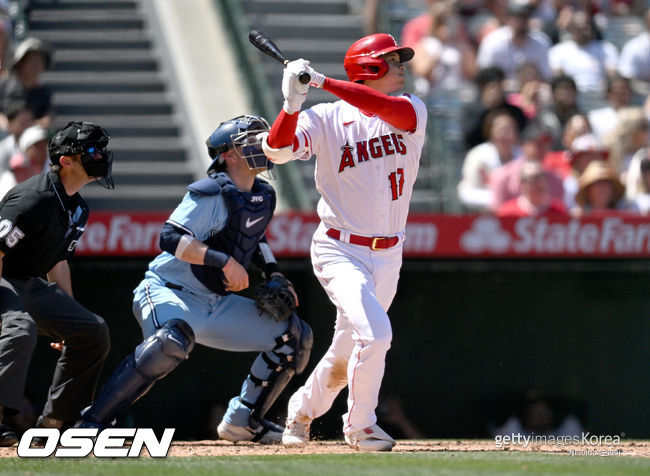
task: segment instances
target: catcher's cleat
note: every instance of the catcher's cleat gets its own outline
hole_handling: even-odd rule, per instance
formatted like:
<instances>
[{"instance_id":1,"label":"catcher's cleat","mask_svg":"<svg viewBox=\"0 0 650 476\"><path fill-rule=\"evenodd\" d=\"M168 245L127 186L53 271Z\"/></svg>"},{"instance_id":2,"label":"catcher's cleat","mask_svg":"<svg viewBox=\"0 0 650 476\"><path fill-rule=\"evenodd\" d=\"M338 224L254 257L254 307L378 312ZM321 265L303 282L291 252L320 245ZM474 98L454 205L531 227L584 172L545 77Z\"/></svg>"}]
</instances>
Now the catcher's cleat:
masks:
<instances>
[{"instance_id":1,"label":"catcher's cleat","mask_svg":"<svg viewBox=\"0 0 650 476\"><path fill-rule=\"evenodd\" d=\"M353 449L364 452L385 451L391 451L397 442L393 439L376 424L372 426L354 433L348 434L345 435L345 441Z\"/></svg>"},{"instance_id":2,"label":"catcher's cleat","mask_svg":"<svg viewBox=\"0 0 650 476\"><path fill-rule=\"evenodd\" d=\"M9 425L5 424L0 424L0 447L9 447L15 445L18 441L17 434Z\"/></svg>"},{"instance_id":3,"label":"catcher's cleat","mask_svg":"<svg viewBox=\"0 0 650 476\"><path fill-rule=\"evenodd\" d=\"M285 429L282 436L282 443L287 446L299 446L307 444L310 438L310 424L305 424L293 419L287 419Z\"/></svg>"},{"instance_id":4,"label":"catcher's cleat","mask_svg":"<svg viewBox=\"0 0 650 476\"><path fill-rule=\"evenodd\" d=\"M264 444L279 444L282 440L283 427L267 420L262 419L259 426L254 429L247 426L236 426L229 423L223 419L217 428L218 434L220 438L234 443L242 441L249 441Z\"/></svg>"}]
</instances>

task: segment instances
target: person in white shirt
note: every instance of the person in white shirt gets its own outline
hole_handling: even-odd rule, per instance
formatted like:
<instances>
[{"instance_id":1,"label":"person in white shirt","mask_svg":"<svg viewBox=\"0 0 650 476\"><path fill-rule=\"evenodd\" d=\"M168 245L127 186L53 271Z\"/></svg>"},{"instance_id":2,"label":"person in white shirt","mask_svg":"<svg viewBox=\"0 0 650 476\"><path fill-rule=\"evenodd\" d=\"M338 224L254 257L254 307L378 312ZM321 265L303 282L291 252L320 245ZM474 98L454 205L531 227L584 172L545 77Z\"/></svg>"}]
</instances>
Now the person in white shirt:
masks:
<instances>
[{"instance_id":1,"label":"person in white shirt","mask_svg":"<svg viewBox=\"0 0 650 476\"><path fill-rule=\"evenodd\" d=\"M434 3L430 10L432 26L428 35L415 45L415 55L410 66L414 76L414 85L417 93L424 96L457 89L461 83L471 80L476 72L475 52L473 48L459 31L460 19L447 3Z\"/></svg>"},{"instance_id":2,"label":"person in white shirt","mask_svg":"<svg viewBox=\"0 0 650 476\"><path fill-rule=\"evenodd\" d=\"M613 131L618 122L618 111L623 108L631 105L632 93L630 82L627 78L617 75L615 75L607 81L607 90L606 95L609 105L604 107L591 110L588 114L588 118L594 133L601 142L605 140L606 136Z\"/></svg>"},{"instance_id":3,"label":"person in white shirt","mask_svg":"<svg viewBox=\"0 0 650 476\"><path fill-rule=\"evenodd\" d=\"M477 57L477 67L482 68L496 66L503 70L508 81L516 82L517 67L525 63L533 63L538 69L542 77L547 80L552 76L548 60L548 52L550 45L550 39L540 31L529 29L528 24L531 13L531 5L520 0L510 0L507 7L508 17L507 24L487 35L482 41L479 47Z\"/></svg>"},{"instance_id":4,"label":"person in white shirt","mask_svg":"<svg viewBox=\"0 0 650 476\"><path fill-rule=\"evenodd\" d=\"M646 31L630 39L623 47L619 58L618 67L618 71L622 76L643 84L637 84L635 88L645 95L650 91L650 7L645 12Z\"/></svg>"},{"instance_id":5,"label":"person in white shirt","mask_svg":"<svg viewBox=\"0 0 650 476\"><path fill-rule=\"evenodd\" d=\"M462 168L462 177L458 187L459 198L464 207L471 211L485 212L489 210L492 202L492 192L489 186L490 173L519 155L521 149L517 146L519 133L516 122L508 110L496 110L487 115L485 127L489 140L472 148L466 155Z\"/></svg>"},{"instance_id":6,"label":"person in white shirt","mask_svg":"<svg viewBox=\"0 0 650 476\"><path fill-rule=\"evenodd\" d=\"M617 48L611 43L596 39L592 17L587 11L576 11L573 16L569 28L572 39L553 46L549 51L549 62L554 75L560 75L565 74L573 77L580 92L604 92L607 78L615 73L618 57Z\"/></svg>"}]
</instances>

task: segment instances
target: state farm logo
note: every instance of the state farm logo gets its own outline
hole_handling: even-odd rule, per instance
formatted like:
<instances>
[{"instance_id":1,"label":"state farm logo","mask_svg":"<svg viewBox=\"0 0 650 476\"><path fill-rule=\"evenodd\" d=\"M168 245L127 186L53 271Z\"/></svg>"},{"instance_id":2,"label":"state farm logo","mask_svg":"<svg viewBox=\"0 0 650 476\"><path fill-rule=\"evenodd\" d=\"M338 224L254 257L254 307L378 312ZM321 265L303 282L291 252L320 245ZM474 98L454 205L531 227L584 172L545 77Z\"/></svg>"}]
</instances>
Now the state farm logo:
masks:
<instances>
[{"instance_id":1,"label":"state farm logo","mask_svg":"<svg viewBox=\"0 0 650 476\"><path fill-rule=\"evenodd\" d=\"M473 222L472 227L461 236L460 241L461 247L466 251L470 253L480 253L485 251L489 251L493 253L502 253L508 250L511 242L511 238L510 234L502 229L500 221L493 217L481 216Z\"/></svg>"},{"instance_id":2,"label":"state farm logo","mask_svg":"<svg viewBox=\"0 0 650 476\"><path fill-rule=\"evenodd\" d=\"M160 232L165 220L154 217L148 217L139 220L128 214L116 214L106 217L100 216L89 223L77 246L77 253L82 254L156 254L160 252L158 245Z\"/></svg>"},{"instance_id":3,"label":"state farm logo","mask_svg":"<svg viewBox=\"0 0 650 476\"><path fill-rule=\"evenodd\" d=\"M625 221L623 216L610 216L593 222L571 219L567 221L551 222L546 218L537 218L529 217L517 219L511 231L502 228L504 223L493 217L478 217L472 224L471 228L463 233L458 241L464 251L474 254L489 252L495 254L511 253L519 254L586 255L610 254L619 255L644 254L650 252L650 222Z\"/></svg>"}]
</instances>

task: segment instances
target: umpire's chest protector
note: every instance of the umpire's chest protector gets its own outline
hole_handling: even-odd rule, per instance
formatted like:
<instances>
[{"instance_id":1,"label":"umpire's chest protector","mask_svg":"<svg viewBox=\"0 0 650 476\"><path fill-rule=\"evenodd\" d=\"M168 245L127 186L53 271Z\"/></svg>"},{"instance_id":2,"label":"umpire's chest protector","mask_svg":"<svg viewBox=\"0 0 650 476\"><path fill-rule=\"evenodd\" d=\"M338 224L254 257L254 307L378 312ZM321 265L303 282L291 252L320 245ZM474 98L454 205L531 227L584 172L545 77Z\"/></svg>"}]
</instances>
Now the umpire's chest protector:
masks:
<instances>
[{"instance_id":1,"label":"umpire's chest protector","mask_svg":"<svg viewBox=\"0 0 650 476\"><path fill-rule=\"evenodd\" d=\"M226 174L220 173L190 185L188 189L196 193L211 195L221 194L228 208L228 219L225 226L203 241L211 248L229 254L246 269L250 262L259 242L262 238L271 219L276 205L276 198L274 189L266 182L256 177L251 192L243 192L238 189ZM200 265L192 265L192 270L195 276L208 288L218 294L223 295L228 294L223 285L224 275L221 269Z\"/></svg>"}]
</instances>

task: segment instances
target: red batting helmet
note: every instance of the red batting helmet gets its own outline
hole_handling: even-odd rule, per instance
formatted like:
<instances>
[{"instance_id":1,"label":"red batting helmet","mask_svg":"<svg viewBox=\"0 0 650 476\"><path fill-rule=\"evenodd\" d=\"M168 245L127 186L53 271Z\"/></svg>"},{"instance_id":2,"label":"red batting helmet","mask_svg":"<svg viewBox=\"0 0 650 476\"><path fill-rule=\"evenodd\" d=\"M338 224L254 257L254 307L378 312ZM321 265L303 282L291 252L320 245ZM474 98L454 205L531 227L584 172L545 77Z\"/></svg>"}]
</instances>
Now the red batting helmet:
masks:
<instances>
[{"instance_id":1,"label":"red batting helmet","mask_svg":"<svg viewBox=\"0 0 650 476\"><path fill-rule=\"evenodd\" d=\"M400 57L400 62L408 62L414 55L414 50L409 47L400 47L391 35L383 33L379 33L364 37L352 44L346 53L344 61L344 68L350 81L354 82L366 80L373 80L382 78L389 71L389 64L380 56L393 52L397 52Z\"/></svg>"}]
</instances>

